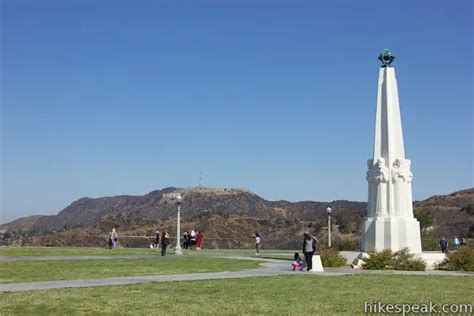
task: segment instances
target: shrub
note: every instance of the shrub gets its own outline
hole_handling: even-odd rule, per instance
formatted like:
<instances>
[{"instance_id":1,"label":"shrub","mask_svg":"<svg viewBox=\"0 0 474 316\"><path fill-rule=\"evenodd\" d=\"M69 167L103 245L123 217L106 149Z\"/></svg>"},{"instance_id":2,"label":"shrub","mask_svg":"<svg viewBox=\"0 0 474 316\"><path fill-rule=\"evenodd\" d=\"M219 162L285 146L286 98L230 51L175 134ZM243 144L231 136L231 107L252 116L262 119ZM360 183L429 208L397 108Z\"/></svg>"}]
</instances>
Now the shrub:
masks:
<instances>
[{"instance_id":1,"label":"shrub","mask_svg":"<svg viewBox=\"0 0 474 316\"><path fill-rule=\"evenodd\" d=\"M395 270L418 271L423 271L426 269L426 265L424 261L420 258L416 259L414 258L414 254L410 253L409 249L408 248L404 248L394 253L394 258L395 256L394 262L394 266Z\"/></svg>"},{"instance_id":2,"label":"shrub","mask_svg":"<svg viewBox=\"0 0 474 316\"><path fill-rule=\"evenodd\" d=\"M320 254L323 267L339 267L346 266L347 262L346 258L341 255L336 249L332 248L322 248L324 249L320 249Z\"/></svg>"},{"instance_id":3,"label":"shrub","mask_svg":"<svg viewBox=\"0 0 474 316\"><path fill-rule=\"evenodd\" d=\"M440 270L449 270L454 271L452 270L474 271L474 249L466 247L463 247L457 250L449 252L446 258L441 262L435 265L435 269Z\"/></svg>"},{"instance_id":4,"label":"shrub","mask_svg":"<svg viewBox=\"0 0 474 316\"><path fill-rule=\"evenodd\" d=\"M369 258L365 259L363 264L363 268L365 269L376 270L393 270L394 264L393 259L394 261L394 255L391 249L385 249L385 250L374 252L370 252L369 254Z\"/></svg>"},{"instance_id":5,"label":"shrub","mask_svg":"<svg viewBox=\"0 0 474 316\"><path fill-rule=\"evenodd\" d=\"M425 262L421 259L415 259L414 254L410 253L408 248L404 248L394 253L391 249L387 249L377 252L373 252L369 253L369 258L364 260L363 268L373 270L396 270L419 271L424 271L426 267Z\"/></svg>"},{"instance_id":6,"label":"shrub","mask_svg":"<svg viewBox=\"0 0 474 316\"><path fill-rule=\"evenodd\" d=\"M422 247L423 251L437 251L440 249L439 246L440 238L432 235L422 233L421 235L421 239Z\"/></svg>"}]
</instances>

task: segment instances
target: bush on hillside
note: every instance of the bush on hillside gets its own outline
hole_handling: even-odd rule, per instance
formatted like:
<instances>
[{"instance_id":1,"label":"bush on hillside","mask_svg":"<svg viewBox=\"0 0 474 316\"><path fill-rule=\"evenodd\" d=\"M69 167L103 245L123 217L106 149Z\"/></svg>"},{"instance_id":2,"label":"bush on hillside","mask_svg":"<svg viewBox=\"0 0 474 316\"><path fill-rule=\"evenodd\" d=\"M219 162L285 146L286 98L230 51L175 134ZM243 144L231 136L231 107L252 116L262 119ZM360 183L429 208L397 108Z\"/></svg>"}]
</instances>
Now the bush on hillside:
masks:
<instances>
[{"instance_id":1,"label":"bush on hillside","mask_svg":"<svg viewBox=\"0 0 474 316\"><path fill-rule=\"evenodd\" d=\"M461 208L460 211L462 211L466 212L470 215L474 215L474 204L470 204L468 205L467 205Z\"/></svg>"},{"instance_id":2,"label":"bush on hillside","mask_svg":"<svg viewBox=\"0 0 474 316\"><path fill-rule=\"evenodd\" d=\"M432 225L434 221L434 218L430 211L426 209L419 209L421 210L416 210L414 213L415 216L420 223L420 227L423 232L427 227L428 227Z\"/></svg>"},{"instance_id":3,"label":"bush on hillside","mask_svg":"<svg viewBox=\"0 0 474 316\"><path fill-rule=\"evenodd\" d=\"M457 270L468 271L474 271L474 249L466 247L463 247L457 250L449 252L446 258L441 262L435 265L435 269L440 270L446 270L453 271Z\"/></svg>"},{"instance_id":4,"label":"bush on hillside","mask_svg":"<svg viewBox=\"0 0 474 316\"><path fill-rule=\"evenodd\" d=\"M359 251L360 245L360 239L356 239L355 237L351 236L352 237L347 237L343 238L339 237L334 240L334 246L340 251Z\"/></svg>"},{"instance_id":5,"label":"bush on hillside","mask_svg":"<svg viewBox=\"0 0 474 316\"><path fill-rule=\"evenodd\" d=\"M392 250L388 249L376 252L369 253L369 258L364 260L363 268L373 270L395 270L418 271L423 271L426 269L426 265L424 261L420 259L416 259L413 254L409 252L409 249L405 248L394 253Z\"/></svg>"}]
</instances>

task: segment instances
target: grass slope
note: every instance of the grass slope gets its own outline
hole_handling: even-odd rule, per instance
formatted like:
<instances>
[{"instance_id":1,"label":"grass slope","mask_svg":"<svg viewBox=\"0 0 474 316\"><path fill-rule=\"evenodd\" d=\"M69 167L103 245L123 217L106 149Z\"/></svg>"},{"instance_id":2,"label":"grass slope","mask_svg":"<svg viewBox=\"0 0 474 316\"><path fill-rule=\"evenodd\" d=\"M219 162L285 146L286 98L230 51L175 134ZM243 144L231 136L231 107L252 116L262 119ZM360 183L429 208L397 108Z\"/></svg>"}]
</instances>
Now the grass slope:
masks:
<instances>
[{"instance_id":1,"label":"grass slope","mask_svg":"<svg viewBox=\"0 0 474 316\"><path fill-rule=\"evenodd\" d=\"M93 255L97 256L104 255L134 255L157 254L161 253L159 249L139 248L119 248L111 250L104 248L82 247L0 247L0 257L24 257L47 256L78 256ZM182 250L186 254L205 254L209 253L228 254L254 254L255 250L231 250L206 249L198 251L190 250ZM291 251L273 250L266 250L261 253L276 253L287 252L292 253ZM170 254L174 253L174 247L170 246L168 249L167 253Z\"/></svg>"},{"instance_id":2,"label":"grass slope","mask_svg":"<svg viewBox=\"0 0 474 316\"><path fill-rule=\"evenodd\" d=\"M159 257L155 259L117 259L71 260L43 261L11 262L0 262L0 283L26 282L54 280L116 277L123 276L158 275L171 274L194 273L206 272L229 271L258 268L259 262L242 260L212 258L190 257L179 257L172 256L163 258Z\"/></svg>"},{"instance_id":3,"label":"grass slope","mask_svg":"<svg viewBox=\"0 0 474 316\"><path fill-rule=\"evenodd\" d=\"M24 257L47 256L69 256L98 255L96 256L105 255L131 255L155 254L160 252L157 250L134 248L120 248L111 250L104 248L82 247L0 247L0 257ZM172 253L174 249L169 249L168 253Z\"/></svg>"},{"instance_id":4,"label":"grass slope","mask_svg":"<svg viewBox=\"0 0 474 316\"><path fill-rule=\"evenodd\" d=\"M175 314L234 315L238 314L317 315L330 315L335 314L358 315L363 314L364 301L373 302L379 300L385 303L427 303L431 301L437 304L448 303L473 303L474 282L472 277L423 276L401 276L361 275L333 277L304 275L204 281L159 283L125 286L69 289L16 293L0 293L0 310L6 314L38 314L42 315L55 314L116 314L164 315Z\"/></svg>"}]
</instances>

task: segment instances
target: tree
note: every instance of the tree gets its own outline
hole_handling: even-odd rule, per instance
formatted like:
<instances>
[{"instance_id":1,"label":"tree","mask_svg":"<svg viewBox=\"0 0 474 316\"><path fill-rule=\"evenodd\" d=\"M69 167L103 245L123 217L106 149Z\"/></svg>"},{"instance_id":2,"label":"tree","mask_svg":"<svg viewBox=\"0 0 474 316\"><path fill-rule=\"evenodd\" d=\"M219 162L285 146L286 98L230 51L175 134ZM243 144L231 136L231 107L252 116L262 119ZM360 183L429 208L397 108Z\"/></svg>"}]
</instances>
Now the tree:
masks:
<instances>
[{"instance_id":1,"label":"tree","mask_svg":"<svg viewBox=\"0 0 474 316\"><path fill-rule=\"evenodd\" d=\"M468 213L470 215L474 215L474 204L470 204L466 206L465 206L460 209L460 211L464 211Z\"/></svg>"},{"instance_id":2,"label":"tree","mask_svg":"<svg viewBox=\"0 0 474 316\"><path fill-rule=\"evenodd\" d=\"M433 216L431 215L430 211L429 211L425 209L422 209L415 211L415 216L418 220L420 223L420 224L422 231L433 224L434 220Z\"/></svg>"}]
</instances>

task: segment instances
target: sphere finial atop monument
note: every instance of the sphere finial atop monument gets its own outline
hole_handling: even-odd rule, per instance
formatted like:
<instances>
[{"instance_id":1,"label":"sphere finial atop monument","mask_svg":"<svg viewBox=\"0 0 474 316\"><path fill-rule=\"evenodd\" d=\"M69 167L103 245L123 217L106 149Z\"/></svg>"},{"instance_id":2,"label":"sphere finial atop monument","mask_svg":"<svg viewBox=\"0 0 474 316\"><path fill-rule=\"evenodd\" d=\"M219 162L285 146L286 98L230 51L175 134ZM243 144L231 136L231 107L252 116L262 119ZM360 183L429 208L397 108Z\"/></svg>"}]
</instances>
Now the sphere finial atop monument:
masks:
<instances>
[{"instance_id":1,"label":"sphere finial atop monument","mask_svg":"<svg viewBox=\"0 0 474 316\"><path fill-rule=\"evenodd\" d=\"M378 58L382 63L382 67L389 67L395 58L395 57L389 49L385 48L381 53Z\"/></svg>"}]
</instances>

